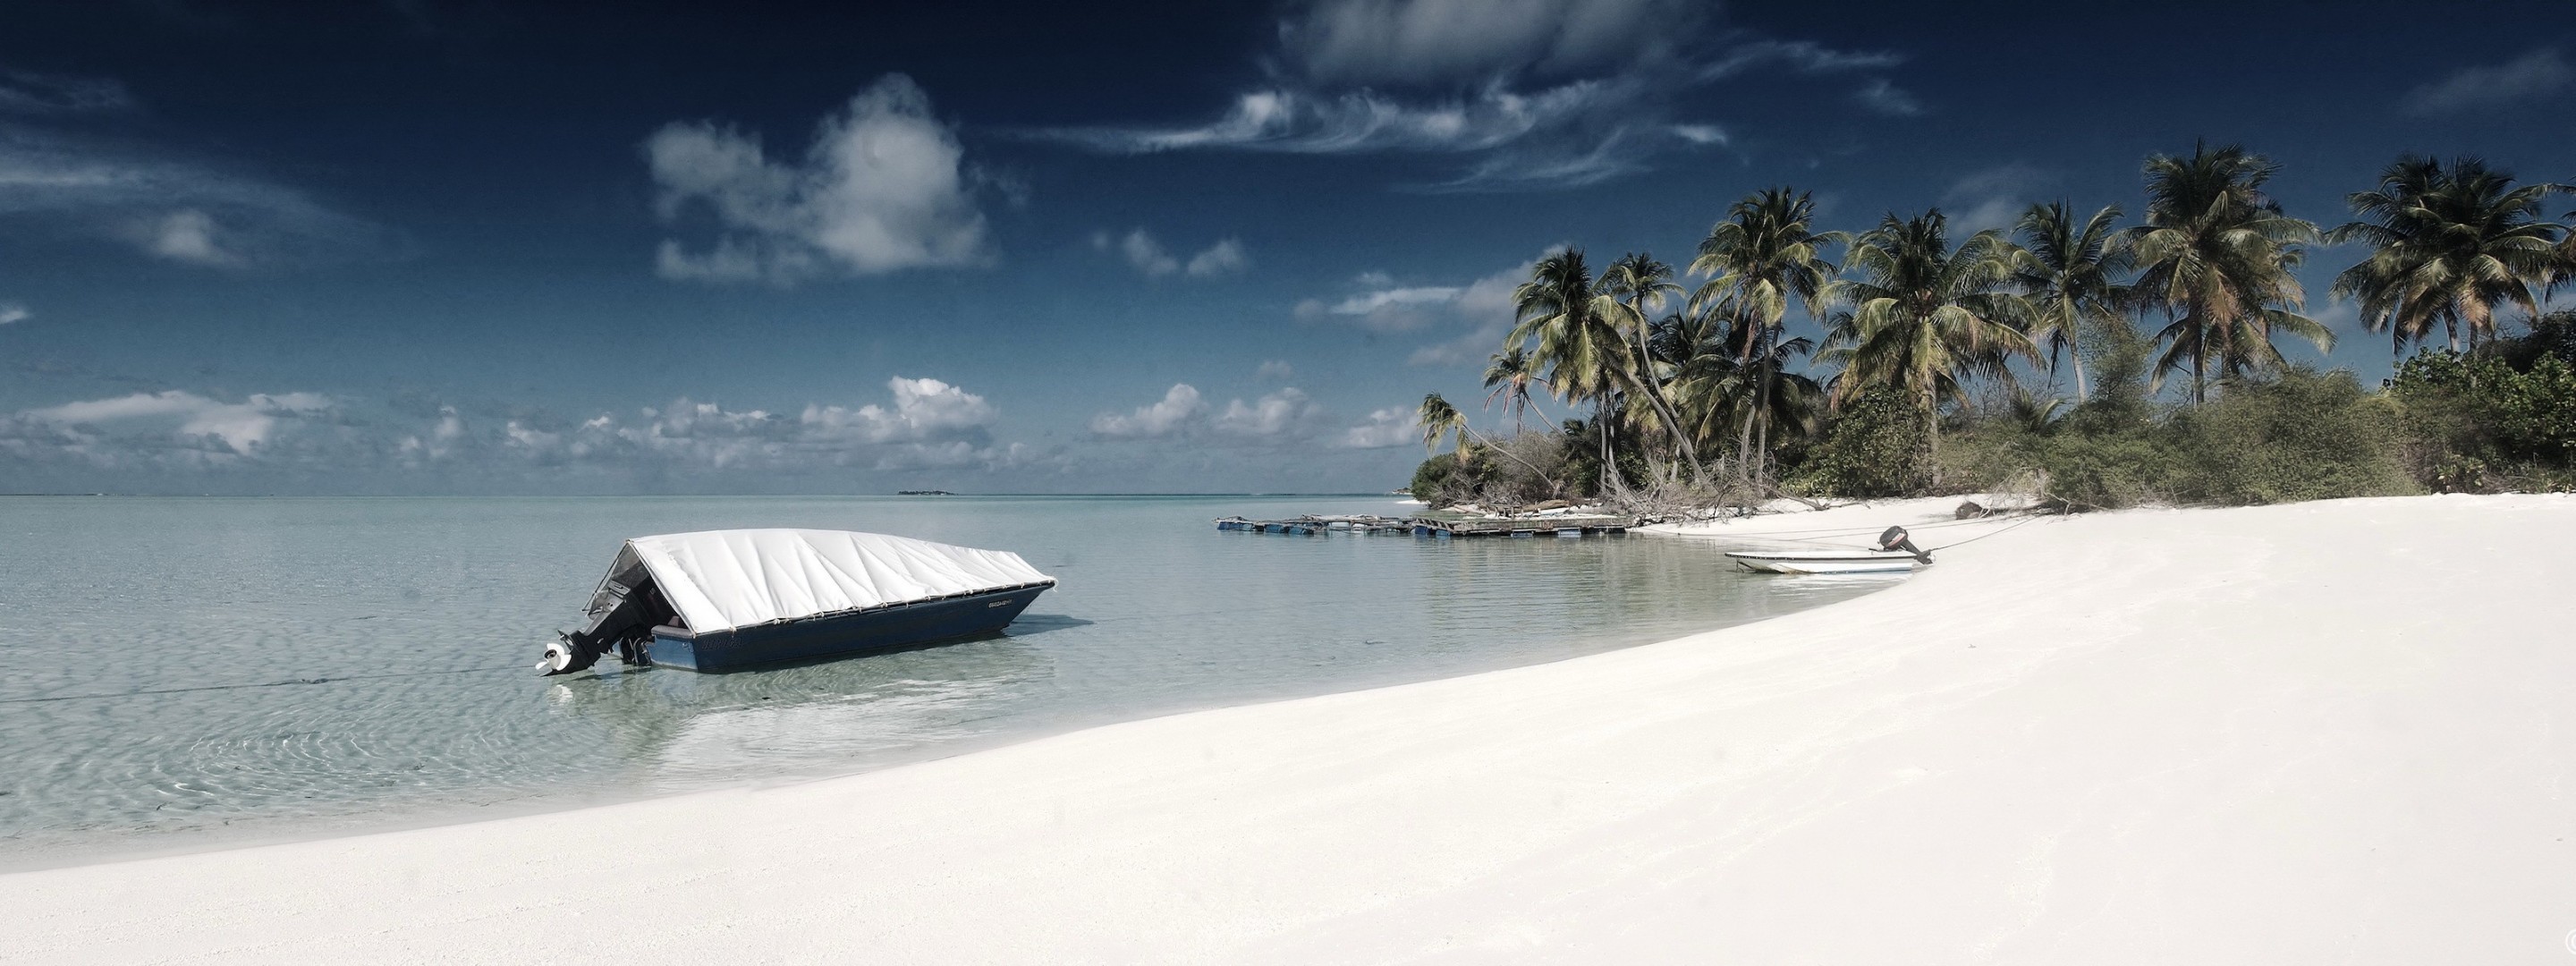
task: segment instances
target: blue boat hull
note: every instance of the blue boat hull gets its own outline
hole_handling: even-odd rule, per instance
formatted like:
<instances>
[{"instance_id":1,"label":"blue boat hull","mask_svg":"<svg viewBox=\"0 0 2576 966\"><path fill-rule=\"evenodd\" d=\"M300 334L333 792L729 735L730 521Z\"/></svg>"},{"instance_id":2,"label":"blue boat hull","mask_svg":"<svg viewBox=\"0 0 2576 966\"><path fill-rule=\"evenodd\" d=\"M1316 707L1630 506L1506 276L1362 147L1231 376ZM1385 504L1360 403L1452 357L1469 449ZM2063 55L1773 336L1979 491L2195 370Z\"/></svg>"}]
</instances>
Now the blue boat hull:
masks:
<instances>
[{"instance_id":1,"label":"blue boat hull","mask_svg":"<svg viewBox=\"0 0 2576 966\"><path fill-rule=\"evenodd\" d=\"M709 673L720 673L791 662L850 656L907 648L996 632L1009 624L1040 594L1053 585L1039 585L802 620L700 633L669 626L654 627L647 655L651 665Z\"/></svg>"}]
</instances>

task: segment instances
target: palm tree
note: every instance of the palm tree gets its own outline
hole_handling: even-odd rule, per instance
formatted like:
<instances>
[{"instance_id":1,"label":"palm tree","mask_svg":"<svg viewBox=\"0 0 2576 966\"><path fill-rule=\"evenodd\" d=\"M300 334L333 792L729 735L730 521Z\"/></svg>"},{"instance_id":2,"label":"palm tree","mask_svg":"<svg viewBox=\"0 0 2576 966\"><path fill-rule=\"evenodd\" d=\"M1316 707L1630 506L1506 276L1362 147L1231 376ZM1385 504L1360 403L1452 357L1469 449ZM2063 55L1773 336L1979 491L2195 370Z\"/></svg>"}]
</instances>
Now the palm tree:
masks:
<instances>
[{"instance_id":1,"label":"palm tree","mask_svg":"<svg viewBox=\"0 0 2576 966\"><path fill-rule=\"evenodd\" d=\"M1689 271L1712 277L1693 294L1692 310L1727 318L1735 326L1737 362L1749 366L1775 340L1793 299L1813 315L1824 290L1839 272L1823 255L1824 245L1849 243L1844 233L1814 231L1815 206L1810 194L1779 186L1741 198L1700 244ZM1738 460L1749 481L1755 474L1752 447L1754 424L1762 412L1748 409L1738 433Z\"/></svg>"},{"instance_id":2,"label":"palm tree","mask_svg":"<svg viewBox=\"0 0 2576 966\"><path fill-rule=\"evenodd\" d=\"M2446 166L2427 157L2404 155L2382 172L2377 189L2348 195L2346 200L2359 219L2334 229L2327 237L2336 242L2362 241L2374 246L2371 256L2337 276L2332 292L2357 301L2363 323L2373 332L2390 331L2393 351L2401 352L2410 341L2427 341L2437 318L2443 325L2451 351L2460 350L2460 329L2465 325L2472 348L2482 335L2493 337L2495 309L2508 303L2538 316L2539 293L2555 279L2558 255L2553 249L2565 230L2544 218L2540 207L2554 185L2536 184L2515 188L2510 173L2492 169L2475 157L2456 158Z\"/></svg>"},{"instance_id":3,"label":"palm tree","mask_svg":"<svg viewBox=\"0 0 2576 966\"><path fill-rule=\"evenodd\" d=\"M1489 410L1499 397L1514 417L1516 433L1524 429L1523 414L1534 405L1528 388L1534 383L1544 387L1548 383L1540 378L1526 350L1517 346L1506 351L1492 354L1488 368L1485 372L1483 385L1490 389L1485 403ZM1542 419L1547 418L1542 410Z\"/></svg>"},{"instance_id":4,"label":"palm tree","mask_svg":"<svg viewBox=\"0 0 2576 966\"><path fill-rule=\"evenodd\" d=\"M1418 412L1417 420L1422 429L1426 451L1436 452L1444 439L1454 439L1452 451L1463 455L1466 446L1468 429L1465 417L1437 392L1426 395Z\"/></svg>"},{"instance_id":5,"label":"palm tree","mask_svg":"<svg viewBox=\"0 0 2576 966\"><path fill-rule=\"evenodd\" d=\"M1812 377L1786 371L1790 363L1814 350L1814 341L1801 337L1774 343L1749 366L1725 350L1725 334L1711 332L1707 350L1689 356L1679 368L1673 383L1674 396L1688 432L1716 439L1756 414L1765 434L1756 447L1768 451L1770 428L1783 425L1805 434L1815 430L1824 390Z\"/></svg>"},{"instance_id":6,"label":"palm tree","mask_svg":"<svg viewBox=\"0 0 2576 966\"><path fill-rule=\"evenodd\" d=\"M2236 145L2211 148L2202 143L2188 159L2156 154L2144 165L2149 201L2144 224L2127 233L2141 271L2133 289L2142 304L2163 308L2171 322L2155 338L2166 345L2150 388L2160 387L2164 373L2189 367L2194 379L2194 401L2203 401L2213 354L2222 376L2275 366L2283 361L2272 341L2274 330L2286 330L2330 351L2334 336L2323 326L2295 311L2304 305L2304 293L2291 271L2304 260L2302 244L2318 238L2316 225L2287 216L2261 189L2279 166Z\"/></svg>"},{"instance_id":7,"label":"palm tree","mask_svg":"<svg viewBox=\"0 0 2576 966\"><path fill-rule=\"evenodd\" d=\"M2061 349L2071 361L2078 403L2089 396L2082 355L2082 335L2087 327L2114 323L2129 295L2127 287L2116 280L2133 266L2131 254L2114 227L2122 212L2117 206L2106 206L2079 224L2069 204L2062 201L2028 208L2015 227L2022 243L2013 251L2014 265L2009 284L2027 300L2033 312L2028 336L2047 347L2049 370L2055 373Z\"/></svg>"},{"instance_id":8,"label":"palm tree","mask_svg":"<svg viewBox=\"0 0 2576 966\"><path fill-rule=\"evenodd\" d=\"M1543 258L1533 266L1531 280L1515 288L1516 324L1505 341L1507 350L1530 344L1531 363L1546 369L1552 393L1569 403L1588 399L1595 404L1597 425L1601 433L1605 484L1614 479L1609 418L1627 352L1624 339L1613 320L1620 310L1615 299L1597 291L1581 249L1568 249Z\"/></svg>"},{"instance_id":9,"label":"palm tree","mask_svg":"<svg viewBox=\"0 0 2576 966\"><path fill-rule=\"evenodd\" d=\"M1673 268L1645 253L1627 253L1604 270L1596 286L1618 307L1618 327L1624 331L1623 349L1630 356L1626 381L1637 387L1666 427L1679 427L1680 421L1677 411L1663 390L1662 379L1649 344L1652 311L1683 292L1673 281ZM1687 434L1674 432L1676 447L1697 478L1705 475L1695 445Z\"/></svg>"},{"instance_id":10,"label":"palm tree","mask_svg":"<svg viewBox=\"0 0 2576 966\"><path fill-rule=\"evenodd\" d=\"M2010 245L1995 231L1981 231L1953 249L1946 234L1946 216L1936 209L1906 220L1889 213L1878 227L1860 236L1849 249L1847 262L1862 277L1833 283L1825 294L1829 303L1851 307L1834 315L1823 360L1843 365L1834 390L1837 402L1882 384L1911 398L1927 420L1928 441L1937 455L1939 400L1965 400L1964 382L1978 376L2009 378L2008 359L2017 354L2038 362L2037 350L2025 333L2032 312L2027 300L2007 290L2014 264Z\"/></svg>"}]
</instances>

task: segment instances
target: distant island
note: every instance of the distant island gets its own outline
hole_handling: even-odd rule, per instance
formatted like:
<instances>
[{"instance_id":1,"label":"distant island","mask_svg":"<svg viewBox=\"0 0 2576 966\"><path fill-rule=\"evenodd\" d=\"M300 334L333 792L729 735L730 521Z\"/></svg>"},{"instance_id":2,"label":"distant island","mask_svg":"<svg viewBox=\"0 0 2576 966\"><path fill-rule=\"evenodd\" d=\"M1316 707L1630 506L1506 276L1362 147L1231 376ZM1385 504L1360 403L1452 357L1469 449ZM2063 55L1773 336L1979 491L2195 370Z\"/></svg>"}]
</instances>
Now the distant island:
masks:
<instances>
[{"instance_id":1,"label":"distant island","mask_svg":"<svg viewBox=\"0 0 2576 966\"><path fill-rule=\"evenodd\" d=\"M955 494L942 490L901 490L895 495L914 496L950 496Z\"/></svg>"}]
</instances>

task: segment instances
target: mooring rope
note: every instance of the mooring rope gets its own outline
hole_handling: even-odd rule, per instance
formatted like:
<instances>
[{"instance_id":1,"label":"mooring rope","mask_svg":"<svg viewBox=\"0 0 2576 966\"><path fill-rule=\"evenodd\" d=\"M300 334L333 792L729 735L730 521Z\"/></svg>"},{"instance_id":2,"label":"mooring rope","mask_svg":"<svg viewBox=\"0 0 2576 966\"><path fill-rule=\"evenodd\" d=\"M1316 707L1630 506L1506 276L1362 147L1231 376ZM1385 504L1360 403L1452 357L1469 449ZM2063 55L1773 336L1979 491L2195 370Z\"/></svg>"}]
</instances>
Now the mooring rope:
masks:
<instances>
[{"instance_id":1,"label":"mooring rope","mask_svg":"<svg viewBox=\"0 0 2576 966\"><path fill-rule=\"evenodd\" d=\"M271 682L226 684L89 694L0 699L0 704L15 704L104 699L208 691L338 683L355 681L393 679L516 670L527 671L527 665L509 665L445 670L291 679Z\"/></svg>"},{"instance_id":2,"label":"mooring rope","mask_svg":"<svg viewBox=\"0 0 2576 966\"><path fill-rule=\"evenodd\" d=\"M1989 533L1982 534L1959 541L1937 547L1927 549L1926 553L1963 545L2004 533L2041 518L2036 515L2028 515L2010 525Z\"/></svg>"},{"instance_id":3,"label":"mooring rope","mask_svg":"<svg viewBox=\"0 0 2576 966\"><path fill-rule=\"evenodd\" d=\"M1884 529L1841 530L1837 529L1771 531L1757 533L1729 534L1721 532L1705 534L1714 537L1726 537L1753 540L1777 540L1785 542L1822 542L1841 537L1874 536ZM1940 521L1909 526L1908 530L1926 530L1998 522L2002 514L1949 521ZM1815 536L1789 536L1789 534L1815 534Z\"/></svg>"}]
</instances>

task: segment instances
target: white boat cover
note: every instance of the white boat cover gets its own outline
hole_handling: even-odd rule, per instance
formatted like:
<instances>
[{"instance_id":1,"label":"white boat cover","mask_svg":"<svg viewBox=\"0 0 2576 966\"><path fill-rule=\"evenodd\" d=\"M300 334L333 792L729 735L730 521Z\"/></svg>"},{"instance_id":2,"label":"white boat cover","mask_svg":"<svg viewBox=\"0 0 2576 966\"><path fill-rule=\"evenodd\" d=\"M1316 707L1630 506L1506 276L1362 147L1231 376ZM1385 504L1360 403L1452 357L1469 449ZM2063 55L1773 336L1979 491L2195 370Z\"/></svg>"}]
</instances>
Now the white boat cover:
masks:
<instances>
[{"instance_id":1,"label":"white boat cover","mask_svg":"<svg viewBox=\"0 0 2576 966\"><path fill-rule=\"evenodd\" d=\"M749 529L698 532L639 537L627 541L611 571L612 579L641 563L690 629L701 633L973 593L1056 582L1014 553L954 546L916 539L864 532L788 529Z\"/></svg>"}]
</instances>

